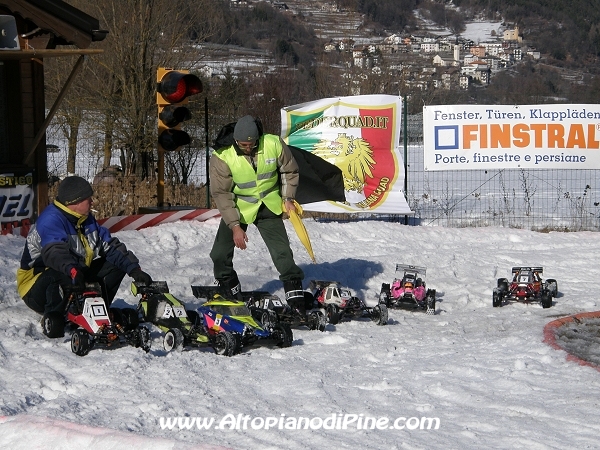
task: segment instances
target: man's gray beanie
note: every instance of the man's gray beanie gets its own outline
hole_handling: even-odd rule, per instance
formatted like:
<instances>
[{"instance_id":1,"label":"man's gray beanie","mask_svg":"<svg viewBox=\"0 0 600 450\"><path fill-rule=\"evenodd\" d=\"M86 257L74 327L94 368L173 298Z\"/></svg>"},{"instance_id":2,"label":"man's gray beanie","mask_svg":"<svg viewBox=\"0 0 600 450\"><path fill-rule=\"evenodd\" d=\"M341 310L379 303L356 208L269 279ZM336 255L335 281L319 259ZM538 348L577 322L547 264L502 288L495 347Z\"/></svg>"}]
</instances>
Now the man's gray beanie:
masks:
<instances>
[{"instance_id":1,"label":"man's gray beanie","mask_svg":"<svg viewBox=\"0 0 600 450\"><path fill-rule=\"evenodd\" d=\"M83 178L78 176L68 176L59 185L56 200L65 205L69 205L78 203L88 198L93 196L93 190L89 182Z\"/></svg>"},{"instance_id":2,"label":"man's gray beanie","mask_svg":"<svg viewBox=\"0 0 600 450\"><path fill-rule=\"evenodd\" d=\"M236 124L234 130L234 138L236 141L245 142L256 141L259 137L259 132L255 120L250 114L239 119Z\"/></svg>"}]
</instances>

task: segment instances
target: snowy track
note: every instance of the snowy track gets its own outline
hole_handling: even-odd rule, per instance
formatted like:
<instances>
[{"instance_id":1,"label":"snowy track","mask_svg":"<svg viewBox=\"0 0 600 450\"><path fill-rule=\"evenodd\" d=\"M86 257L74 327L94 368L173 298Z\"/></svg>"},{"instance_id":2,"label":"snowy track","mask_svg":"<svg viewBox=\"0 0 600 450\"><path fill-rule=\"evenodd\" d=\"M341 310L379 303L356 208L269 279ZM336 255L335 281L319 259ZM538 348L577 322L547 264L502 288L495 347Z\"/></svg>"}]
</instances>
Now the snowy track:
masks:
<instances>
[{"instance_id":1,"label":"snowy track","mask_svg":"<svg viewBox=\"0 0 600 450\"><path fill-rule=\"evenodd\" d=\"M318 262L314 265L289 226L296 261L305 269L306 278L337 279L373 305L382 283L392 281L396 262L427 266L427 286L437 290L437 315L390 309L388 326L377 326L366 319L327 326L325 333L296 329L292 348L257 347L231 358L217 356L207 349L166 354L161 348L162 335L153 328L153 349L147 354L137 348L94 349L84 358L71 353L68 337L52 341L42 335L38 315L27 309L16 294L14 275L24 238L1 235L0 243L5 263L0 270L0 414L15 420L0 420L0 447L5 448L30 448L34 438L18 434L31 415L30 435L44 436L45 448L75 448L53 431L52 419L87 426L76 429L78 434L94 435L89 427L118 430L120 441L132 448L148 448L148 438L157 438L156 448L221 446L238 449L405 448L597 448L600 425L597 420L600 371L568 361L566 355L543 342L544 325L560 317L600 309L595 295L600 289L596 260L600 245L597 233L542 233L500 228L456 229L409 227L387 223L324 224L305 220ZM219 222L212 219L206 223L184 222L116 234L140 257L143 267L156 279L166 279L173 295L194 305L190 285L212 283L212 267L208 254ZM557 278L560 293L552 308L517 303L492 309L492 291L497 278L509 276L512 265L531 264L544 266L544 278ZM248 251L236 253L235 261L244 289L269 290L279 295L284 294L256 228L250 227ZM358 429L356 421L344 429L326 429L327 420L351 418L389 418L389 426L398 418L439 418L439 430L406 429L413 422L395 421L404 429ZM162 430L159 418L193 417L214 418L216 422L240 415L249 417L246 430L214 429ZM284 424L299 418L313 419L318 429L251 429L251 418L270 418ZM117 296L116 305L136 304L125 279ZM96 437L96 449L111 448L109 438Z\"/></svg>"}]
</instances>

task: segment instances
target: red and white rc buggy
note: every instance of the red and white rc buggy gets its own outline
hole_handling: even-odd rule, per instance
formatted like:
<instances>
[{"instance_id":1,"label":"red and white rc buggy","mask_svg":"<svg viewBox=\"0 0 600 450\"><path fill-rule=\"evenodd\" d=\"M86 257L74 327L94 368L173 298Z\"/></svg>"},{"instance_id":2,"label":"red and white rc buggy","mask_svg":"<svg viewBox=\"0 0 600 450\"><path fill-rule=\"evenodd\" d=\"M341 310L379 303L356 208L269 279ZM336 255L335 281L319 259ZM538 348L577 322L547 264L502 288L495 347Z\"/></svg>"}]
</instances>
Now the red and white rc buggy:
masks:
<instances>
[{"instance_id":1,"label":"red and white rc buggy","mask_svg":"<svg viewBox=\"0 0 600 450\"><path fill-rule=\"evenodd\" d=\"M552 305L552 299L558 295L557 281L554 279L549 279L544 282L541 277L543 273L543 267L524 267L518 266L512 268L513 279L510 283L507 278L499 278L493 292L493 307L499 307L503 306L504 302L521 302L525 303L534 302L539 302L543 308L550 308Z\"/></svg>"}]
</instances>

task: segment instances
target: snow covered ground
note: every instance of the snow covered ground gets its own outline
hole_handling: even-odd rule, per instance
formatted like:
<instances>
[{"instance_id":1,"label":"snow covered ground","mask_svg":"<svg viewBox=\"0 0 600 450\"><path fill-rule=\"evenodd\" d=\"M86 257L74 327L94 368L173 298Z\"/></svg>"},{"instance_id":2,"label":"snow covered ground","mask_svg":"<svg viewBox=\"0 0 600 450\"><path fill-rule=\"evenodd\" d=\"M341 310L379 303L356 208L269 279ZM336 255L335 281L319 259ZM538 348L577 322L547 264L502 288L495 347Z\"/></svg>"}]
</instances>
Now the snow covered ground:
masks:
<instances>
[{"instance_id":1,"label":"snow covered ground","mask_svg":"<svg viewBox=\"0 0 600 450\"><path fill-rule=\"evenodd\" d=\"M0 268L0 448L14 449L147 448L319 449L518 448L599 448L600 371L568 361L564 352L543 343L543 326L559 317L597 309L600 289L597 260L600 248L597 232L540 234L520 229L412 227L383 222L323 223L306 220L318 262L314 265L289 226L295 257L306 273L305 287L312 278L337 279L374 305L382 283L393 281L396 262L427 266L427 284L438 291L438 313L434 316L392 309L388 326L377 326L366 319L327 326L325 333L296 328L291 348L255 347L230 358L216 355L207 349L191 349L168 354L161 348L162 334L153 328L153 349L147 354L137 348L93 349L85 358L72 354L68 337L51 340L42 335L38 315L27 308L17 295L14 278L24 238L0 235L0 251L4 261ZM140 256L143 266L156 279L165 279L174 295L196 305L189 285L212 283L212 269L208 254L219 222L215 218L207 222L182 222L115 234ZM559 294L552 309L518 303L492 309L492 291L498 277L509 277L512 265L543 265L545 278L557 278ZM250 227L248 250L236 252L235 262L244 288L284 293L257 229ZM116 305L136 305L126 277L117 296ZM163 429L164 421L187 417L191 429ZM198 429L193 418L215 419L209 429ZM308 429L291 429L299 424Z\"/></svg>"},{"instance_id":2,"label":"snow covered ground","mask_svg":"<svg viewBox=\"0 0 600 450\"><path fill-rule=\"evenodd\" d=\"M459 36L465 39L470 39L476 43L499 39L502 35L504 28L501 22L479 21L471 22L465 24L466 29Z\"/></svg>"}]
</instances>

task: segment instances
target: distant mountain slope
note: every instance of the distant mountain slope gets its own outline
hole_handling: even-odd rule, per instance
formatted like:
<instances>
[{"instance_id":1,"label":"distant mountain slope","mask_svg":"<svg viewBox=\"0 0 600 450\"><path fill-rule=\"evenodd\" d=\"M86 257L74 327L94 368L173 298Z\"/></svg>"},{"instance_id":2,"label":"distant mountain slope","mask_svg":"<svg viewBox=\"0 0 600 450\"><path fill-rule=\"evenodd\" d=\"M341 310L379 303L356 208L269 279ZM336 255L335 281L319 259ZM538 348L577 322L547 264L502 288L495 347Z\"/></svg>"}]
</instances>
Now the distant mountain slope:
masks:
<instances>
[{"instance_id":1,"label":"distant mountain slope","mask_svg":"<svg viewBox=\"0 0 600 450\"><path fill-rule=\"evenodd\" d=\"M524 38L534 43L541 52L549 54L558 60L569 61L575 63L589 63L589 58L600 56L600 0L546 0L542 2L538 0L453 0L454 4L464 11L471 11L475 10L484 11L490 16L498 11L504 20L516 23L522 31Z\"/></svg>"}]
</instances>

